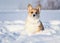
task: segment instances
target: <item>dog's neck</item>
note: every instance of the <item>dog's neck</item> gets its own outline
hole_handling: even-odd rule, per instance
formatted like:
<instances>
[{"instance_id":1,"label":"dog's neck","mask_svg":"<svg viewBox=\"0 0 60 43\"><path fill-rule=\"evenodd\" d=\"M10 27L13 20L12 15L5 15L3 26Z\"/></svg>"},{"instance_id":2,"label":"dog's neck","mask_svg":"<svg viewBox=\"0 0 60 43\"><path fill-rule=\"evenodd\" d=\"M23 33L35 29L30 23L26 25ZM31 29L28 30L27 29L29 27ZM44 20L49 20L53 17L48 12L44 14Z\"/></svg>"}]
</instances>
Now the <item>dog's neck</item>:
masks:
<instances>
[{"instance_id":1,"label":"dog's neck","mask_svg":"<svg viewBox=\"0 0 60 43\"><path fill-rule=\"evenodd\" d=\"M31 23L31 22L34 23L38 23L39 21L39 17L38 19L36 18L35 18L28 16L27 20Z\"/></svg>"}]
</instances>

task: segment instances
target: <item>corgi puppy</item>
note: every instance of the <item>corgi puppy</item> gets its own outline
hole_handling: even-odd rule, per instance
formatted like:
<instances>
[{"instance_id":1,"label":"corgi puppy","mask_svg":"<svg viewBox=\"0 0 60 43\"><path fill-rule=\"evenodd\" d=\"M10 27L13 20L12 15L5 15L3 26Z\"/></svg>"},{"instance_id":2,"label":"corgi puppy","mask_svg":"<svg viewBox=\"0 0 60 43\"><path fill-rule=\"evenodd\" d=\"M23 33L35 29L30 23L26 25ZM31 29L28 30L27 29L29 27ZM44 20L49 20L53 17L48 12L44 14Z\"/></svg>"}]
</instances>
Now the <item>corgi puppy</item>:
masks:
<instances>
[{"instance_id":1,"label":"corgi puppy","mask_svg":"<svg viewBox=\"0 0 60 43\"><path fill-rule=\"evenodd\" d=\"M39 18L40 16L40 12L41 6L39 5L35 8L34 9L30 3L28 6L28 14L25 24L25 29L28 34L34 34L41 31L41 30L45 30L44 29L43 25Z\"/></svg>"}]
</instances>

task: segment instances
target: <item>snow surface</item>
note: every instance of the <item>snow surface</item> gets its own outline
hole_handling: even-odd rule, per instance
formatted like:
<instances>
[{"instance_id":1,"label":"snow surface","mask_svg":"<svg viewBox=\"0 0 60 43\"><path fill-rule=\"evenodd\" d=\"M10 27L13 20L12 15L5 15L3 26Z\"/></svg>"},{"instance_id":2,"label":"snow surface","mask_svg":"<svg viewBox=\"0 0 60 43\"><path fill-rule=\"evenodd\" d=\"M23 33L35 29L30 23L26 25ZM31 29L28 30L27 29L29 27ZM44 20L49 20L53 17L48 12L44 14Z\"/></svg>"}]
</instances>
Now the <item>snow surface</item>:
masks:
<instances>
[{"instance_id":1,"label":"snow surface","mask_svg":"<svg viewBox=\"0 0 60 43\"><path fill-rule=\"evenodd\" d=\"M2 17L0 17L0 43L60 43L60 13L59 13L60 11L58 10L57 11L54 10L53 12L52 10L48 10L46 11L44 10L44 11L43 10L41 14L42 14L42 17L41 17L42 19L41 19L43 23L45 30L40 32L41 32L30 36L26 34L24 35L21 34L22 31L24 30L24 24L25 24L24 18L25 19L25 17L20 18L24 20L12 20L13 18L11 18L11 16L14 17L16 19L15 17L17 17L16 15L15 17L11 15L9 15L9 17L7 18L5 16L7 16L7 15L4 16L5 17L5 19L3 19L3 16L0 14ZM12 21L8 20L8 18L10 19L11 18ZM47 17L48 16L48 19L43 17ZM44 14L49 14L44 16ZM57 18L59 18L58 20L56 20ZM21 12L22 14L25 14ZM56 15L58 15L58 17ZM2 18L3 20L1 20ZM26 16L26 15L23 15ZM25 12L25 11L24 12ZM11 13L11 12L10 12ZM7 14L7 13L6 14ZM15 14L15 13L14 13ZM20 13L19 13L20 14ZM52 15L51 14L52 14ZM9 18L10 17L10 18ZM17 18L18 19L18 18ZM43 18L44 18L44 19ZM55 19L54 19L55 18Z\"/></svg>"}]
</instances>

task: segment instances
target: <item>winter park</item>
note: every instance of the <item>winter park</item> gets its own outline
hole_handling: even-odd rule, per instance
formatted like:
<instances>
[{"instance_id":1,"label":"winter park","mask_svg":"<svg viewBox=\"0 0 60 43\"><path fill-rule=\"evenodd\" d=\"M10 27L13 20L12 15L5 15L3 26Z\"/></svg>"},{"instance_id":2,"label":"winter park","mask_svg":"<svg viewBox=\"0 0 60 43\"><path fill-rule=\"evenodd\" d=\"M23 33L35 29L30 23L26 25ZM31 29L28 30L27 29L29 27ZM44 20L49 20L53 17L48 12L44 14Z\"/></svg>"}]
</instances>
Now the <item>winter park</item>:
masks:
<instances>
[{"instance_id":1,"label":"winter park","mask_svg":"<svg viewBox=\"0 0 60 43\"><path fill-rule=\"evenodd\" d=\"M60 7L60 0L26 0L28 1L24 0L0 0L0 43L60 43L60 9L59 11ZM25 22L27 15L28 17L27 6L29 3L32 4L33 8L34 7L39 4L41 4L42 8L41 6L40 17L41 18L39 18L42 22L44 26L44 31L41 31L40 33L29 36L27 34L23 35L20 33L24 30L25 24Z\"/></svg>"}]
</instances>

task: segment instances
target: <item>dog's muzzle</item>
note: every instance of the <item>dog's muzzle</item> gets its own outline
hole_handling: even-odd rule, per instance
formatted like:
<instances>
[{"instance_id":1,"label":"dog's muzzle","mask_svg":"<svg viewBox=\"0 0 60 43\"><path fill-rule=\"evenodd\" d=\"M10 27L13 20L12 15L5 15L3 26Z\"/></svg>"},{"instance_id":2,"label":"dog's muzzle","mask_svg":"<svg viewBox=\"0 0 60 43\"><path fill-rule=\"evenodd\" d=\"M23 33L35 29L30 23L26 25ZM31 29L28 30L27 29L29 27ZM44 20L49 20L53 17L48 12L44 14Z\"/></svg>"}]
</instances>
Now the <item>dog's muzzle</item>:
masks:
<instances>
[{"instance_id":1,"label":"dog's muzzle","mask_svg":"<svg viewBox=\"0 0 60 43\"><path fill-rule=\"evenodd\" d=\"M37 15L33 14L33 18L34 17Z\"/></svg>"}]
</instances>

